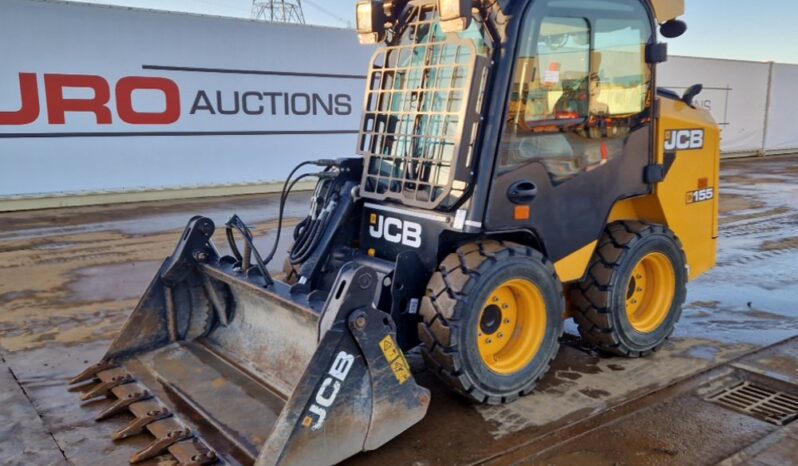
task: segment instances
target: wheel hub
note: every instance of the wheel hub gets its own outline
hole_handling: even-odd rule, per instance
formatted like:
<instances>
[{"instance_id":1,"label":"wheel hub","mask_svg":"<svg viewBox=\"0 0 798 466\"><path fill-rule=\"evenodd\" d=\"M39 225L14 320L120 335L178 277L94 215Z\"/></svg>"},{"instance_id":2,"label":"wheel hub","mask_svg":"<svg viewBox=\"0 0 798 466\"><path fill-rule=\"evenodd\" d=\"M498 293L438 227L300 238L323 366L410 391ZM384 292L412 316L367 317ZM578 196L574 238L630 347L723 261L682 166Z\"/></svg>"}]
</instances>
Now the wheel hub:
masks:
<instances>
[{"instance_id":1,"label":"wheel hub","mask_svg":"<svg viewBox=\"0 0 798 466\"><path fill-rule=\"evenodd\" d=\"M643 257L634 268L630 276L627 288L625 308L628 320L632 327L640 333L651 333L657 330L666 319L669 314L675 292L676 277L673 266L667 256L658 252L654 252Z\"/></svg>"},{"instance_id":2,"label":"wheel hub","mask_svg":"<svg viewBox=\"0 0 798 466\"><path fill-rule=\"evenodd\" d=\"M476 331L478 348L483 361L490 370L501 375L511 375L525 368L534 358L541 346L546 333L547 319L545 304L542 293L534 283L525 279L512 279L495 288L484 304L480 314Z\"/></svg>"},{"instance_id":3,"label":"wheel hub","mask_svg":"<svg viewBox=\"0 0 798 466\"><path fill-rule=\"evenodd\" d=\"M491 304L483 310L480 322L480 330L485 335L494 335L501 325L502 321L502 315L501 308L495 304Z\"/></svg>"}]
</instances>

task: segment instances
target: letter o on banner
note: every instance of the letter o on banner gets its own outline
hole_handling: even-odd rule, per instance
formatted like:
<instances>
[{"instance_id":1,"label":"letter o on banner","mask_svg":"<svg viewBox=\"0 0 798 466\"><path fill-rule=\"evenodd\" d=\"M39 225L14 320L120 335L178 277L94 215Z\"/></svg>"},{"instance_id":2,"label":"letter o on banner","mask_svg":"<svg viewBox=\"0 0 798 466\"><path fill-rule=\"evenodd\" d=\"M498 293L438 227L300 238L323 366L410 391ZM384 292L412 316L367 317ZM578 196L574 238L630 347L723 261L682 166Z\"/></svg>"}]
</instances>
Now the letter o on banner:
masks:
<instances>
[{"instance_id":1,"label":"letter o on banner","mask_svg":"<svg viewBox=\"0 0 798 466\"><path fill-rule=\"evenodd\" d=\"M119 80L116 85L116 99L117 111L121 120L130 124L146 125L147 124L164 125L176 122L180 116L180 95L178 85L169 79L157 77L126 77ZM134 90L155 90L163 92L165 99L165 108L163 112L140 112L133 109L132 95Z\"/></svg>"}]
</instances>

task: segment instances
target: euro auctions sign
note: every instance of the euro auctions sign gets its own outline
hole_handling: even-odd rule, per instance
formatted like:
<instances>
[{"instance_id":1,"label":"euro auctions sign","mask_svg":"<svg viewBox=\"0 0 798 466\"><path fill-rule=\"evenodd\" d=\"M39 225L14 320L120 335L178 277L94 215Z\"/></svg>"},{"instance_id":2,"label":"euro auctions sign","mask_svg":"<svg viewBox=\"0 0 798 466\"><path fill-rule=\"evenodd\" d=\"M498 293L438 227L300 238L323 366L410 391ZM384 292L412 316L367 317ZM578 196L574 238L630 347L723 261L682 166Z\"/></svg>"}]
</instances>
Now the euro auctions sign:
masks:
<instances>
[{"instance_id":1,"label":"euro auctions sign","mask_svg":"<svg viewBox=\"0 0 798 466\"><path fill-rule=\"evenodd\" d=\"M40 91L37 73L19 73L19 110L0 110L0 126L26 126L41 121L49 125L67 125L67 114L88 114L99 127L114 125L114 121L129 125L153 125L170 126L180 123L182 118L217 116L250 116L277 117L318 116L350 116L353 112L353 95L346 93L325 93L293 91L229 90L192 89L188 99L182 95L181 87L175 80L164 77L144 76L125 76L113 83L103 76L95 75L46 73L41 78L44 89ZM181 68L178 70L199 73L212 73L220 71L194 68ZM296 76L320 79L320 75L291 73ZM35 136L37 133L20 133L19 136ZM273 72L260 72L260 74L286 74ZM85 96L77 96L77 92L83 92ZM77 131L74 136L85 135ZM231 74L236 70L224 70ZM249 70L240 73L253 73ZM172 70L179 68L167 67Z\"/></svg>"},{"instance_id":2,"label":"euro auctions sign","mask_svg":"<svg viewBox=\"0 0 798 466\"><path fill-rule=\"evenodd\" d=\"M65 125L67 113L90 113L94 115L97 125L111 125L114 119L113 112L109 107L111 91L108 81L101 76L89 75L45 74L43 78L45 90L41 99L36 73L19 73L20 100L21 104L18 111L0 111L0 125L11 126L23 126L36 122L42 115L42 99L46 108L46 122L51 125ZM134 125L169 125L177 122L180 118L180 90L175 82L167 78L143 77L123 77L115 85L115 107L117 118L126 123ZM133 91L155 91L161 93L163 98L163 111L144 111L136 110L133 105ZM66 97L69 89L90 90L91 96L84 98Z\"/></svg>"},{"instance_id":3,"label":"euro auctions sign","mask_svg":"<svg viewBox=\"0 0 798 466\"><path fill-rule=\"evenodd\" d=\"M0 157L0 200L8 198L265 183L280 182L295 164L307 159L354 156L369 59L374 49L359 46L354 30L322 28L44 0L3 0L0 11Z\"/></svg>"}]
</instances>

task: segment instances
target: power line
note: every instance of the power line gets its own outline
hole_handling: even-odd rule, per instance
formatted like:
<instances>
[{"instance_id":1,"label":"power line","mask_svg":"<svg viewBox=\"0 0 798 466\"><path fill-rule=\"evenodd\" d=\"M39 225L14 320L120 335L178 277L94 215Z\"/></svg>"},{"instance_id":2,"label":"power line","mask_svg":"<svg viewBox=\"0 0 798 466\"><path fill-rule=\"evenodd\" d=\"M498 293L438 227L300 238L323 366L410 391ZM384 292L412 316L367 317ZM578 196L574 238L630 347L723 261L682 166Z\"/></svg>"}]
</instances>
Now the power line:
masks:
<instances>
[{"instance_id":1,"label":"power line","mask_svg":"<svg viewBox=\"0 0 798 466\"><path fill-rule=\"evenodd\" d=\"M347 19L343 18L332 12L322 7L314 2L309 0L305 0L305 3L311 5L317 10L325 14L330 17L339 21L347 25L347 27L351 27L352 23L351 19Z\"/></svg>"}]
</instances>

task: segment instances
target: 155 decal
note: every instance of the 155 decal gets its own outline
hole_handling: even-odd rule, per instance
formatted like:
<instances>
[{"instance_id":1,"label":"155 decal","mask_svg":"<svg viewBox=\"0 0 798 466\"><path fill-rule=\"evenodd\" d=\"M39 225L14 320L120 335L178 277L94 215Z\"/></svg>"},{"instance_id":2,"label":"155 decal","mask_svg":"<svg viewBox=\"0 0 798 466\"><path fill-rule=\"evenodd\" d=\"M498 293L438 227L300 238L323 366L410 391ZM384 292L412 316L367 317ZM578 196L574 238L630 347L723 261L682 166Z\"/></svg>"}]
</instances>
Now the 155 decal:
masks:
<instances>
[{"instance_id":1,"label":"155 decal","mask_svg":"<svg viewBox=\"0 0 798 466\"><path fill-rule=\"evenodd\" d=\"M692 191L687 193L686 198L686 204L693 204L701 202L710 201L715 198L715 188L705 188L698 190Z\"/></svg>"}]
</instances>

